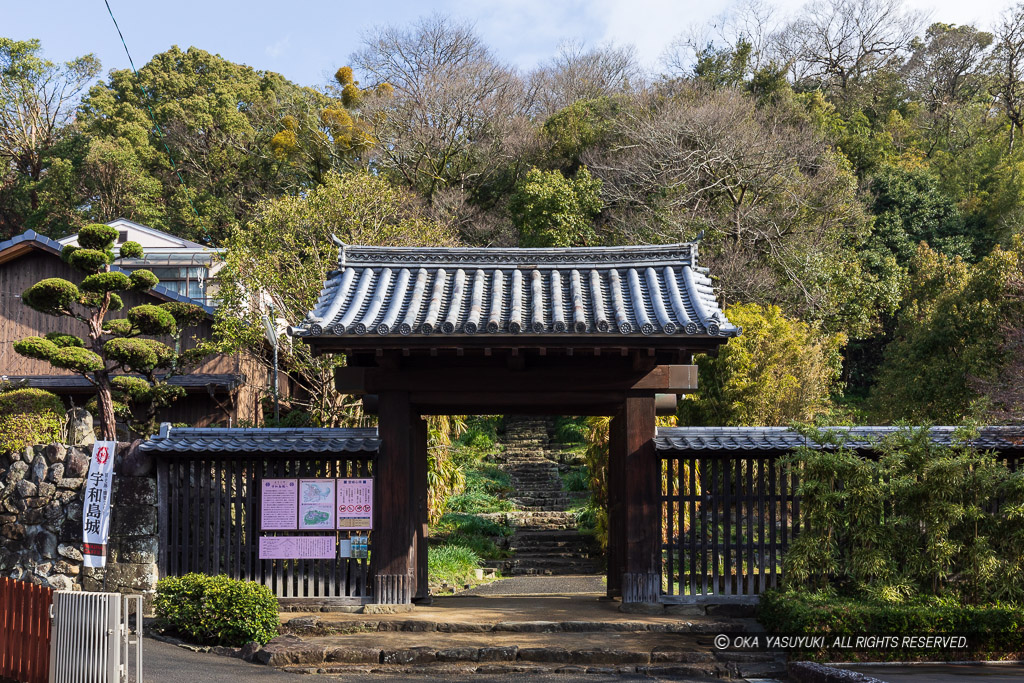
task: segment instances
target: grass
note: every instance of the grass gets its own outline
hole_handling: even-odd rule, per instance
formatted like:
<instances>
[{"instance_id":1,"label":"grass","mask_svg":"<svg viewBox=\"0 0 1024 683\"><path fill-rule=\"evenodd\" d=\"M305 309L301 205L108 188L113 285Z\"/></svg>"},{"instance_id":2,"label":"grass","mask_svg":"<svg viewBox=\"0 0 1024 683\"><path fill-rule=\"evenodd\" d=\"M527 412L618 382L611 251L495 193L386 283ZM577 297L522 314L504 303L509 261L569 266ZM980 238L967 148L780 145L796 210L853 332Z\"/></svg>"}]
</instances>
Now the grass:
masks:
<instances>
[{"instance_id":1,"label":"grass","mask_svg":"<svg viewBox=\"0 0 1024 683\"><path fill-rule=\"evenodd\" d=\"M564 491L573 492L582 492L589 491L590 478L589 469L585 466L575 467L561 475L562 479L562 487Z\"/></svg>"},{"instance_id":2,"label":"grass","mask_svg":"<svg viewBox=\"0 0 1024 683\"><path fill-rule=\"evenodd\" d=\"M475 467L465 470L466 484L463 492L449 498L447 506L448 511L457 513L476 514L496 512L507 512L515 509L515 505L505 497L514 491L509 476L497 467L477 463Z\"/></svg>"},{"instance_id":3,"label":"grass","mask_svg":"<svg viewBox=\"0 0 1024 683\"><path fill-rule=\"evenodd\" d=\"M501 547L496 539L511 536L514 531L511 526L480 518L472 514L454 513L446 513L431 531L432 536L437 537L443 544L463 546L472 550L483 559L498 559L508 556L508 551Z\"/></svg>"},{"instance_id":4,"label":"grass","mask_svg":"<svg viewBox=\"0 0 1024 683\"><path fill-rule=\"evenodd\" d=\"M461 545L445 545L430 548L428 555L428 570L431 583L438 585L443 582L455 586L459 586L476 581L475 570L482 565L482 558L471 549Z\"/></svg>"}]
</instances>

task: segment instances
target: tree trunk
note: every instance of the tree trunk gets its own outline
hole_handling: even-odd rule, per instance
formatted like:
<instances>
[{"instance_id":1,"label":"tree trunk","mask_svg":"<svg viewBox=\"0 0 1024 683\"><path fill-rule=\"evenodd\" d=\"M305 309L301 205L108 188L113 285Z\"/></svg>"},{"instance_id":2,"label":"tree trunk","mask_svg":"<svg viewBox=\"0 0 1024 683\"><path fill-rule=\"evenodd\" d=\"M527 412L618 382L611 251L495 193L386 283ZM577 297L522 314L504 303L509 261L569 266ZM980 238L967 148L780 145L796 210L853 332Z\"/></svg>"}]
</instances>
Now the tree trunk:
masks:
<instances>
[{"instance_id":1,"label":"tree trunk","mask_svg":"<svg viewBox=\"0 0 1024 683\"><path fill-rule=\"evenodd\" d=\"M97 392L100 434L100 440L116 441L116 420L112 395L112 387L109 375L106 371L95 372L95 378L97 385Z\"/></svg>"}]
</instances>

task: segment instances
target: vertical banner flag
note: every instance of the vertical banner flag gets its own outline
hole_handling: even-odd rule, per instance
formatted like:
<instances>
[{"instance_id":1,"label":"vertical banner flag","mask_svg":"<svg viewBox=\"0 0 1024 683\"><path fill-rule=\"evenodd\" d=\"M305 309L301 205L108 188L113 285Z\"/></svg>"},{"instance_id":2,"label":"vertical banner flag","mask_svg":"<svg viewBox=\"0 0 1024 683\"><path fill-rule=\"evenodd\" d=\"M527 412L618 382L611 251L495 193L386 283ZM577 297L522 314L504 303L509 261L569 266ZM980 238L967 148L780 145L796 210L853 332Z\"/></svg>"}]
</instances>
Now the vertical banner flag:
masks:
<instances>
[{"instance_id":1,"label":"vertical banner flag","mask_svg":"<svg viewBox=\"0 0 1024 683\"><path fill-rule=\"evenodd\" d=\"M85 567L100 568L105 566L107 542L109 533L114 457L117 442L111 441L98 441L94 444L91 462L88 471L83 512L83 551Z\"/></svg>"}]
</instances>

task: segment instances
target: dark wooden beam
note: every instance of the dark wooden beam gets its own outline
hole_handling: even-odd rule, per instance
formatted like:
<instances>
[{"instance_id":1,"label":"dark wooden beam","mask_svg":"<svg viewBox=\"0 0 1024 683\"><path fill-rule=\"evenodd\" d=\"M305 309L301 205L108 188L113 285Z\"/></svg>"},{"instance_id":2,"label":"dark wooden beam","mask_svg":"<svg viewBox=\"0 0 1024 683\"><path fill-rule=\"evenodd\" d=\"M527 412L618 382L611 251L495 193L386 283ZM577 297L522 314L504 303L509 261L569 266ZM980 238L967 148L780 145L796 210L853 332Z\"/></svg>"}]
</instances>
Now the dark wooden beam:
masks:
<instances>
[{"instance_id":1,"label":"dark wooden beam","mask_svg":"<svg viewBox=\"0 0 1024 683\"><path fill-rule=\"evenodd\" d=\"M611 418L609 425L609 454L607 480L608 547L607 558L607 594L609 598L622 597L622 574L625 568L626 533L625 521L625 472L626 424L621 405L619 412Z\"/></svg>"},{"instance_id":2,"label":"dark wooden beam","mask_svg":"<svg viewBox=\"0 0 1024 683\"><path fill-rule=\"evenodd\" d=\"M427 422L415 415L411 431L412 445L412 489L415 496L414 524L415 542L415 588L413 592L413 601L422 603L429 600L428 571L428 547L429 525L428 488L428 431Z\"/></svg>"},{"instance_id":3,"label":"dark wooden beam","mask_svg":"<svg viewBox=\"0 0 1024 683\"><path fill-rule=\"evenodd\" d=\"M381 443L374 469L375 487L374 501L373 546L371 557L371 574L374 578L374 598L377 603L404 604L411 602L415 588L414 560L415 542L414 519L414 493L412 476L414 417L407 392L386 392L379 396L379 431Z\"/></svg>"},{"instance_id":4,"label":"dark wooden beam","mask_svg":"<svg viewBox=\"0 0 1024 683\"><path fill-rule=\"evenodd\" d=\"M697 387L697 365L658 365L648 370L642 369L636 370L613 366L602 369L596 365L590 372L582 372L577 368L512 368L484 367L455 371L444 368L409 368L386 370L382 368L352 367L337 368L335 378L338 391L349 394L370 394L390 391L429 392L441 390L452 392L497 391L508 393L564 392L643 391L678 394L693 392Z\"/></svg>"},{"instance_id":5,"label":"dark wooden beam","mask_svg":"<svg viewBox=\"0 0 1024 683\"><path fill-rule=\"evenodd\" d=\"M653 396L627 396L623 414L625 429L623 488L626 548L622 576L622 602L657 603L661 591L660 554L661 548L660 519L660 462L654 447L655 423L655 400Z\"/></svg>"}]
</instances>

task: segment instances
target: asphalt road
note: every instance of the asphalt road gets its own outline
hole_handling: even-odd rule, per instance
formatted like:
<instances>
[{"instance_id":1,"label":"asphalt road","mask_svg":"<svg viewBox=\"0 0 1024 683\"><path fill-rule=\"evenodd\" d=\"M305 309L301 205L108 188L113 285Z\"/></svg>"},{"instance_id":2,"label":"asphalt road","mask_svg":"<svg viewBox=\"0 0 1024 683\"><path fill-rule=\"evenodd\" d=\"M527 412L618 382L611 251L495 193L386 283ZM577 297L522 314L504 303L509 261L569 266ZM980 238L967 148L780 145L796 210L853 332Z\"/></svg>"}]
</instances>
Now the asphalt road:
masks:
<instances>
[{"instance_id":1,"label":"asphalt road","mask_svg":"<svg viewBox=\"0 0 1024 683\"><path fill-rule=\"evenodd\" d=\"M947 664L948 665L874 666L854 666L844 667L867 675L888 683L961 683L965 681L980 683L1024 683L1024 665L981 665L967 664L963 665Z\"/></svg>"}]
</instances>

